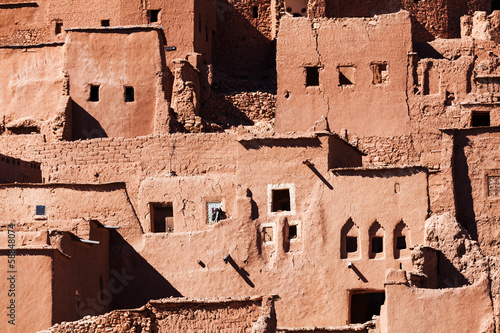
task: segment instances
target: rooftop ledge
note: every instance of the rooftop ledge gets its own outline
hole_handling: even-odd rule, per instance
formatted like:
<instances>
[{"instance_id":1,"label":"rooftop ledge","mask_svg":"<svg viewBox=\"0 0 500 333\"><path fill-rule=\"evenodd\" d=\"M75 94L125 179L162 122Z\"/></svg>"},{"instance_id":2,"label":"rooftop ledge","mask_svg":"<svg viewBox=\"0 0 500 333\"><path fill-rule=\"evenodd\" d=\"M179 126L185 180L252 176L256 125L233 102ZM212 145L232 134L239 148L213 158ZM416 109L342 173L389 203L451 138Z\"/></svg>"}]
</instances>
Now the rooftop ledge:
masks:
<instances>
[{"instance_id":1,"label":"rooftop ledge","mask_svg":"<svg viewBox=\"0 0 500 333\"><path fill-rule=\"evenodd\" d=\"M17 2L10 2L0 3L0 8L7 7L38 7L38 2L36 1L21 1Z\"/></svg>"},{"instance_id":2,"label":"rooftop ledge","mask_svg":"<svg viewBox=\"0 0 500 333\"><path fill-rule=\"evenodd\" d=\"M145 30L154 30L163 31L163 28L161 26L153 25L133 25L129 26L110 26L104 27L100 26L96 27L77 27L67 28L63 30L66 31L90 31L112 31L133 30L138 30L136 29Z\"/></svg>"},{"instance_id":3,"label":"rooftop ledge","mask_svg":"<svg viewBox=\"0 0 500 333\"><path fill-rule=\"evenodd\" d=\"M30 44L24 45L6 45L0 46L0 49L4 49L13 48L17 49L32 48L46 47L55 46L61 46L65 44L64 42L51 42L49 43ZM1 4L0 6L1 8Z\"/></svg>"}]
</instances>

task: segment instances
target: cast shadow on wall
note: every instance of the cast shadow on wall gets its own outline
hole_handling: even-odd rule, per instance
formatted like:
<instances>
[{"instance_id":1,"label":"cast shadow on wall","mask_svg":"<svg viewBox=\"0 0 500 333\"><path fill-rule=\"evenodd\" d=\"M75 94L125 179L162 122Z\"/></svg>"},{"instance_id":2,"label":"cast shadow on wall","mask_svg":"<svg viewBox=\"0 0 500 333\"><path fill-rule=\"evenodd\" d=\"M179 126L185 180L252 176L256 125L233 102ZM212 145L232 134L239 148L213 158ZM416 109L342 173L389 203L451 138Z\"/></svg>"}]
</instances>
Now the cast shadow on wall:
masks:
<instances>
[{"instance_id":1,"label":"cast shadow on wall","mask_svg":"<svg viewBox=\"0 0 500 333\"><path fill-rule=\"evenodd\" d=\"M127 279L127 283L122 292L114 295L111 305L111 309L136 308L142 306L152 299L156 299L172 297L182 297L182 294L174 287L153 267L114 229L110 234L110 267L111 271L125 272Z\"/></svg>"}]
</instances>

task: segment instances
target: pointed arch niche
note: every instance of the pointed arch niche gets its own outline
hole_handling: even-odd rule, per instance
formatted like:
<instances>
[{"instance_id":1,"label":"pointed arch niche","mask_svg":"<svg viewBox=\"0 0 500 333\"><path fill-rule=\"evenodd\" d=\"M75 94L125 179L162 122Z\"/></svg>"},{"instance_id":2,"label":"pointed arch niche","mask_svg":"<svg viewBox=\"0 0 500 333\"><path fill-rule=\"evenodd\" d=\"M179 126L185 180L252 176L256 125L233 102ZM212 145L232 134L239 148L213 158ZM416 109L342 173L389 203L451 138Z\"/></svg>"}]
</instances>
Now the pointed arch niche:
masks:
<instances>
[{"instance_id":1,"label":"pointed arch niche","mask_svg":"<svg viewBox=\"0 0 500 333\"><path fill-rule=\"evenodd\" d=\"M410 256L410 252L409 248L410 242L410 233L409 229L402 219L396 226L394 230L394 237L393 241L394 247L394 258L397 259L402 258L406 258Z\"/></svg>"},{"instance_id":2,"label":"pointed arch niche","mask_svg":"<svg viewBox=\"0 0 500 333\"><path fill-rule=\"evenodd\" d=\"M340 241L341 247L341 259L354 258L359 258L360 254L359 239L359 229L357 225L353 222L351 218L349 218L342 228L341 233L341 243Z\"/></svg>"},{"instance_id":3,"label":"pointed arch niche","mask_svg":"<svg viewBox=\"0 0 500 333\"><path fill-rule=\"evenodd\" d=\"M384 258L384 249L385 251L384 243L384 239L385 231L379 223L378 221L374 221L369 230L369 259L375 259Z\"/></svg>"}]
</instances>

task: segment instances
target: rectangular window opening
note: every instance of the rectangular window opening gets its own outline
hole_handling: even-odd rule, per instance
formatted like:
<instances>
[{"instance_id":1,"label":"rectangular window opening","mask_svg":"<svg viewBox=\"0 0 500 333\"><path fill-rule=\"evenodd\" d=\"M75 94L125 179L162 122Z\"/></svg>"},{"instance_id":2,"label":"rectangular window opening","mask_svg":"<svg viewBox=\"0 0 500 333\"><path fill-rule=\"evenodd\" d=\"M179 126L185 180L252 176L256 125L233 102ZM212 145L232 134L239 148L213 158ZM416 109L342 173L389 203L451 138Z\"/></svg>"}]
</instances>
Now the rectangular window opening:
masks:
<instances>
[{"instance_id":1,"label":"rectangular window opening","mask_svg":"<svg viewBox=\"0 0 500 333\"><path fill-rule=\"evenodd\" d=\"M263 241L266 242L273 242L273 227L271 226L265 226L267 227L263 227L262 231L263 237Z\"/></svg>"},{"instance_id":2,"label":"rectangular window opening","mask_svg":"<svg viewBox=\"0 0 500 333\"><path fill-rule=\"evenodd\" d=\"M272 192L272 212L287 211L291 211L290 197L290 193L289 189L273 189Z\"/></svg>"},{"instance_id":3,"label":"rectangular window opening","mask_svg":"<svg viewBox=\"0 0 500 333\"><path fill-rule=\"evenodd\" d=\"M368 321L372 320L374 315L380 315L381 308L385 301L385 292L368 292L366 293L355 293L351 295L351 302L350 306L351 310L350 322L351 324L358 323L364 323Z\"/></svg>"},{"instance_id":4,"label":"rectangular window opening","mask_svg":"<svg viewBox=\"0 0 500 333\"><path fill-rule=\"evenodd\" d=\"M110 20L101 20L101 26L105 27L109 27L110 25Z\"/></svg>"},{"instance_id":5,"label":"rectangular window opening","mask_svg":"<svg viewBox=\"0 0 500 333\"><path fill-rule=\"evenodd\" d=\"M406 239L406 237L404 236L398 236L396 239L396 248L400 250L403 250L407 248Z\"/></svg>"},{"instance_id":6,"label":"rectangular window opening","mask_svg":"<svg viewBox=\"0 0 500 333\"><path fill-rule=\"evenodd\" d=\"M57 35L61 33L62 33L63 23L61 22L56 22L55 25L55 34Z\"/></svg>"},{"instance_id":7,"label":"rectangular window opening","mask_svg":"<svg viewBox=\"0 0 500 333\"><path fill-rule=\"evenodd\" d=\"M45 216L46 214L46 206L44 205L36 205L35 214L35 215L40 216Z\"/></svg>"},{"instance_id":8,"label":"rectangular window opening","mask_svg":"<svg viewBox=\"0 0 500 333\"><path fill-rule=\"evenodd\" d=\"M162 204L164 203L150 203L151 224L151 231L155 233L174 232L174 222L173 205L170 203Z\"/></svg>"},{"instance_id":9,"label":"rectangular window opening","mask_svg":"<svg viewBox=\"0 0 500 333\"><path fill-rule=\"evenodd\" d=\"M340 66L338 67L339 75L339 84L340 86L347 85L353 85L354 83L354 66Z\"/></svg>"},{"instance_id":10,"label":"rectangular window opening","mask_svg":"<svg viewBox=\"0 0 500 333\"><path fill-rule=\"evenodd\" d=\"M148 10L148 15L149 21L150 23L154 23L159 22L159 16L160 10Z\"/></svg>"},{"instance_id":11,"label":"rectangular window opening","mask_svg":"<svg viewBox=\"0 0 500 333\"><path fill-rule=\"evenodd\" d=\"M357 252L358 246L358 244L357 237L348 237L350 236L346 237L346 252L349 253L353 253Z\"/></svg>"},{"instance_id":12,"label":"rectangular window opening","mask_svg":"<svg viewBox=\"0 0 500 333\"><path fill-rule=\"evenodd\" d=\"M388 75L387 64L385 63L372 63L371 66L373 74L373 79L372 83L375 84L382 84L388 81Z\"/></svg>"},{"instance_id":13,"label":"rectangular window opening","mask_svg":"<svg viewBox=\"0 0 500 333\"><path fill-rule=\"evenodd\" d=\"M200 34L202 31L202 21L201 14L199 14L198 21L198 28Z\"/></svg>"},{"instance_id":14,"label":"rectangular window opening","mask_svg":"<svg viewBox=\"0 0 500 333\"><path fill-rule=\"evenodd\" d=\"M471 124L472 127L489 127L490 125L490 112L477 112L473 111L472 113Z\"/></svg>"},{"instance_id":15,"label":"rectangular window opening","mask_svg":"<svg viewBox=\"0 0 500 333\"><path fill-rule=\"evenodd\" d=\"M289 240L298 238L298 232L297 225L290 225L288 229L288 238Z\"/></svg>"},{"instance_id":16,"label":"rectangular window opening","mask_svg":"<svg viewBox=\"0 0 500 333\"><path fill-rule=\"evenodd\" d=\"M135 99L134 88L129 86L130 87L125 87L125 95L124 93L125 102L131 102L135 101Z\"/></svg>"},{"instance_id":17,"label":"rectangular window opening","mask_svg":"<svg viewBox=\"0 0 500 333\"><path fill-rule=\"evenodd\" d=\"M319 86L319 67L305 67L306 69L306 86Z\"/></svg>"},{"instance_id":18,"label":"rectangular window opening","mask_svg":"<svg viewBox=\"0 0 500 333\"><path fill-rule=\"evenodd\" d=\"M488 181L488 196L500 196L500 176L489 176L487 177Z\"/></svg>"},{"instance_id":19,"label":"rectangular window opening","mask_svg":"<svg viewBox=\"0 0 500 333\"><path fill-rule=\"evenodd\" d=\"M98 85L91 85L90 90L90 92L89 101L94 102L100 101L99 100L99 90L100 86Z\"/></svg>"},{"instance_id":20,"label":"rectangular window opening","mask_svg":"<svg viewBox=\"0 0 500 333\"><path fill-rule=\"evenodd\" d=\"M382 253L383 251L383 237L373 237L372 239L371 248L371 252L374 253Z\"/></svg>"},{"instance_id":21,"label":"rectangular window opening","mask_svg":"<svg viewBox=\"0 0 500 333\"><path fill-rule=\"evenodd\" d=\"M253 18L258 18L259 16L258 9L260 9L256 6L253 6L252 11L253 9Z\"/></svg>"},{"instance_id":22,"label":"rectangular window opening","mask_svg":"<svg viewBox=\"0 0 500 333\"><path fill-rule=\"evenodd\" d=\"M218 222L223 219L224 219L224 213L222 209L222 203L220 202L207 202L207 223L209 224L213 224Z\"/></svg>"}]
</instances>

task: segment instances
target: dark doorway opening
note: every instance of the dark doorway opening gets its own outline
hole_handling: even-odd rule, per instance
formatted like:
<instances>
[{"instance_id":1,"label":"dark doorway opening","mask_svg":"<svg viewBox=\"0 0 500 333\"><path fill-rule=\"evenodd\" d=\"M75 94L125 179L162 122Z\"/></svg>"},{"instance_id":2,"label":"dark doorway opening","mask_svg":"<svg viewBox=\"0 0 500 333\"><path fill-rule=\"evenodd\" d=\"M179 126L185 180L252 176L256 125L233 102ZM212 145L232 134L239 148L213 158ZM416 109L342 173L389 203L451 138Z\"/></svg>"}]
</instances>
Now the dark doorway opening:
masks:
<instances>
[{"instance_id":1,"label":"dark doorway opening","mask_svg":"<svg viewBox=\"0 0 500 333\"><path fill-rule=\"evenodd\" d=\"M364 323L371 320L374 315L380 315L380 311L381 307L384 303L385 299L385 292L357 292L352 294L351 295L351 307L350 305L351 313L351 323Z\"/></svg>"}]
</instances>

